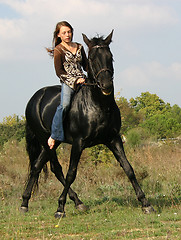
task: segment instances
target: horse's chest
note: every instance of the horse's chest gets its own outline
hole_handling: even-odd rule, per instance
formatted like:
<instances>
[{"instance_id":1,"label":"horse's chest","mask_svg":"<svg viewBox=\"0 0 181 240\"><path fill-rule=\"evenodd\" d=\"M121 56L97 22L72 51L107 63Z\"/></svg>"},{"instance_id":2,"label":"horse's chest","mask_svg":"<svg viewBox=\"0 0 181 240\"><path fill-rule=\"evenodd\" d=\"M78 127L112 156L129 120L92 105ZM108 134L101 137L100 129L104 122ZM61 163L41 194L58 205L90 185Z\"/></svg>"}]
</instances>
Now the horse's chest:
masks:
<instances>
[{"instance_id":1,"label":"horse's chest","mask_svg":"<svg viewBox=\"0 0 181 240\"><path fill-rule=\"evenodd\" d=\"M104 123L102 124L107 125L109 122L111 118L111 113L109 112L105 112L99 115L101 116L98 118L98 121L100 121L100 123Z\"/></svg>"},{"instance_id":2,"label":"horse's chest","mask_svg":"<svg viewBox=\"0 0 181 240\"><path fill-rule=\"evenodd\" d=\"M111 113L110 111L106 111L104 112L99 112L95 115L94 116L93 121L95 124L94 128L93 126L93 132L94 130L99 132L106 131L108 129L109 129L112 116L111 118Z\"/></svg>"}]
</instances>

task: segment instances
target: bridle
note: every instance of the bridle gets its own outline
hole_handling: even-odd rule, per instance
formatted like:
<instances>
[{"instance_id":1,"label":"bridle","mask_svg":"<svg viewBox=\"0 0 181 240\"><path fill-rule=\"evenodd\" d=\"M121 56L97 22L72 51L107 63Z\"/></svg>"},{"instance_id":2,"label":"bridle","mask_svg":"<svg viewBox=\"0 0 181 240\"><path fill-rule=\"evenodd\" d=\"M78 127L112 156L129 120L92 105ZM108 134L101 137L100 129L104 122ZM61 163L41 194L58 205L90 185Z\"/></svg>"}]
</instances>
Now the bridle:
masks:
<instances>
[{"instance_id":1,"label":"bridle","mask_svg":"<svg viewBox=\"0 0 181 240\"><path fill-rule=\"evenodd\" d=\"M113 72L113 71L108 68L102 68L102 69L97 72L99 73L95 73L92 66L92 62L91 62L90 58L88 58L89 66L93 77L95 82L93 83L85 83L85 85L96 86L96 85L100 88L101 88L100 81L98 79L99 75L103 72L106 72L107 71L111 73L112 76ZM96 45L94 46L90 49L97 48L95 49L102 48L108 48L108 46L106 45ZM113 77L111 80L113 81Z\"/></svg>"}]
</instances>

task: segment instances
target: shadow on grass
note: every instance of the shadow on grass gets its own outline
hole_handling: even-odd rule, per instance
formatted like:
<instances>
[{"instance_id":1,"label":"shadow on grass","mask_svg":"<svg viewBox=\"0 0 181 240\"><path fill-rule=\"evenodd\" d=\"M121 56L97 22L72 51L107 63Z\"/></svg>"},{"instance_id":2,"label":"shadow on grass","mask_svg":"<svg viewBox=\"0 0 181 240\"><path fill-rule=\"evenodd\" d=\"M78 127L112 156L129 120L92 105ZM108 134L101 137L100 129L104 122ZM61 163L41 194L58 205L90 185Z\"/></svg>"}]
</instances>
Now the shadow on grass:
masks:
<instances>
[{"instance_id":1,"label":"shadow on grass","mask_svg":"<svg viewBox=\"0 0 181 240\"><path fill-rule=\"evenodd\" d=\"M128 196L130 197L104 197L99 199L93 200L85 201L89 208L90 209L93 207L99 206L103 205L107 203L111 204L111 203L115 204L116 202L117 206L130 207L137 208L141 207L141 203L133 196ZM168 197L162 196L157 197L153 198L155 197L148 198L150 203L155 209L158 213L162 212L162 209L166 207L168 208L171 207L178 207L180 204L181 197L180 196L176 197L166 196Z\"/></svg>"}]
</instances>

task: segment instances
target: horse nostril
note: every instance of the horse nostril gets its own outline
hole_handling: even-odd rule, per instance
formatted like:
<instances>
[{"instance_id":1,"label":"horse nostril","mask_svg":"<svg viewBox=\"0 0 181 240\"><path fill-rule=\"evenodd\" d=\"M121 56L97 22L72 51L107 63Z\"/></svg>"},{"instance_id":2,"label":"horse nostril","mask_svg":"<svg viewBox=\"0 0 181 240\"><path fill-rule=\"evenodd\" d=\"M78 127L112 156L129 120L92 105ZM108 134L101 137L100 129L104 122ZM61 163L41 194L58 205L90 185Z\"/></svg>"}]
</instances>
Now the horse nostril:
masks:
<instances>
[{"instance_id":1,"label":"horse nostril","mask_svg":"<svg viewBox=\"0 0 181 240\"><path fill-rule=\"evenodd\" d=\"M109 80L110 81L103 82L102 84L102 88L107 89L114 87L113 86L113 82Z\"/></svg>"}]
</instances>

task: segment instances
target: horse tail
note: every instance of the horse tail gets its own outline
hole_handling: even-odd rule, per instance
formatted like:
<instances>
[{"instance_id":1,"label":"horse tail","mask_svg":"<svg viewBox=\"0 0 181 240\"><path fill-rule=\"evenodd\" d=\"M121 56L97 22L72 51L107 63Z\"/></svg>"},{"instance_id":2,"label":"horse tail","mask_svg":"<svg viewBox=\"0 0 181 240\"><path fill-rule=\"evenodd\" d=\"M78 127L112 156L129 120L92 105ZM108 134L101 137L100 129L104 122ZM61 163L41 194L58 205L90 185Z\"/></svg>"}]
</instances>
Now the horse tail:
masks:
<instances>
[{"instance_id":1,"label":"horse tail","mask_svg":"<svg viewBox=\"0 0 181 240\"><path fill-rule=\"evenodd\" d=\"M26 149L29 156L29 160L30 170L32 170L35 160L37 159L41 152L41 146L34 133L29 126L27 122L26 123Z\"/></svg>"},{"instance_id":2,"label":"horse tail","mask_svg":"<svg viewBox=\"0 0 181 240\"><path fill-rule=\"evenodd\" d=\"M29 173L28 178L29 180L32 171L34 167L34 164L36 160L39 156L42 150L42 147L33 131L32 131L27 122L26 123L26 148L29 158ZM46 163L43 168L43 170L45 174L45 180L47 179L48 175L48 169ZM37 180L35 184L34 189L38 189L38 177Z\"/></svg>"}]
</instances>

